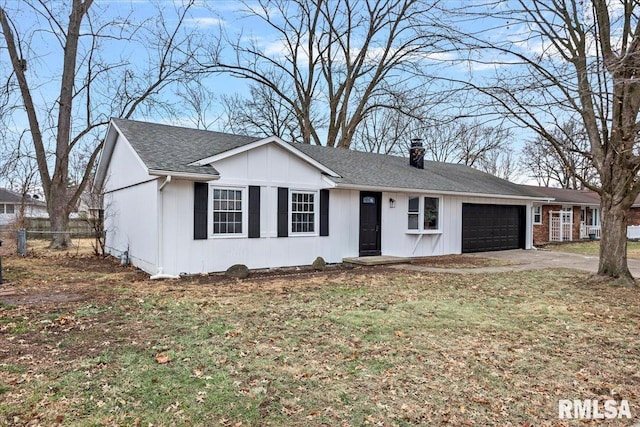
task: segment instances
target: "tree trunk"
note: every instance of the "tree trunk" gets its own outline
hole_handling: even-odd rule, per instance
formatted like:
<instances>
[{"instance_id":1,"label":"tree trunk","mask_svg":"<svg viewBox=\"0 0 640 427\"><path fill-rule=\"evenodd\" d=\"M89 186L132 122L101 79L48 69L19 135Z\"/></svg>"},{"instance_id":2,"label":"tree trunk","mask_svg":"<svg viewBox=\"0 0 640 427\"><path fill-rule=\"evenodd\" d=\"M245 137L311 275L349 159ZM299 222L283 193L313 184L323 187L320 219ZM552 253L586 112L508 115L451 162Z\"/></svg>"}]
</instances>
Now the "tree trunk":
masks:
<instances>
[{"instance_id":1,"label":"tree trunk","mask_svg":"<svg viewBox=\"0 0 640 427\"><path fill-rule=\"evenodd\" d=\"M618 279L622 285L635 286L635 282L628 268L627 261L627 213L630 206L626 206L626 203L613 203L613 196L603 192L601 199L601 232L600 251L598 275Z\"/></svg>"},{"instance_id":2,"label":"tree trunk","mask_svg":"<svg viewBox=\"0 0 640 427\"><path fill-rule=\"evenodd\" d=\"M61 198L50 200L49 213L52 236L51 242L49 247L52 249L66 249L72 246L69 230L69 215L67 211L67 201Z\"/></svg>"}]
</instances>

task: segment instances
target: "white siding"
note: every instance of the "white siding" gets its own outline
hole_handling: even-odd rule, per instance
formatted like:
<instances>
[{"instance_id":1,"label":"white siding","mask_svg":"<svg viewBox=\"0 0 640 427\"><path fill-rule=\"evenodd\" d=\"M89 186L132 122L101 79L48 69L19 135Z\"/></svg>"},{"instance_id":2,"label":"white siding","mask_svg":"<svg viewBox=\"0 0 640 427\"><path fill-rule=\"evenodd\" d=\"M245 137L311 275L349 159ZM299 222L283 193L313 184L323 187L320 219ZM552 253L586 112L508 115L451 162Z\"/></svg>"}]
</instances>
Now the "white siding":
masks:
<instances>
[{"instance_id":1,"label":"white siding","mask_svg":"<svg viewBox=\"0 0 640 427\"><path fill-rule=\"evenodd\" d=\"M152 274L157 273L157 253L158 233L157 222L158 208L157 204L158 186L158 178L149 175L134 151L120 134L116 142L104 183L105 236L105 249L108 254L118 256L127 250L132 264Z\"/></svg>"},{"instance_id":2,"label":"white siding","mask_svg":"<svg viewBox=\"0 0 640 427\"><path fill-rule=\"evenodd\" d=\"M118 135L109 165L109 168L105 176L104 191L106 193L149 180L153 177L149 175L134 151L126 140L120 135Z\"/></svg>"},{"instance_id":3,"label":"white siding","mask_svg":"<svg viewBox=\"0 0 640 427\"><path fill-rule=\"evenodd\" d=\"M386 193L382 194L382 254L408 257L444 255L461 253L462 247L462 203L522 205L526 206L526 248L530 249L532 245L530 221L531 203L525 200L516 200L496 198L439 195L435 193ZM420 194L424 196L441 197L441 234L427 234L419 235L407 233L408 197ZM396 208L389 208L389 198L396 199Z\"/></svg>"},{"instance_id":4,"label":"white siding","mask_svg":"<svg viewBox=\"0 0 640 427\"><path fill-rule=\"evenodd\" d=\"M157 244L157 180L126 188L121 190L106 194L104 199L105 213L105 229L106 233L105 244L106 253L117 256L128 250L131 262L136 266L151 274L156 274Z\"/></svg>"},{"instance_id":5,"label":"white siding","mask_svg":"<svg viewBox=\"0 0 640 427\"><path fill-rule=\"evenodd\" d=\"M11 224L19 218L21 205L18 203L10 203L0 202L0 205L12 205L14 213L3 213L2 206L0 206L0 226L5 225ZM35 205L26 205L25 208L24 216L28 218L48 218L48 213L45 206Z\"/></svg>"},{"instance_id":6,"label":"white siding","mask_svg":"<svg viewBox=\"0 0 640 427\"><path fill-rule=\"evenodd\" d=\"M277 188L316 190L327 187L319 170L274 144L270 144L218 162L214 165L221 175L221 180L210 182L213 186L246 188L250 185L261 185L261 207L260 212L261 238L211 236L206 240L193 240L193 182L174 180L163 189L164 222L163 227L164 248L162 257L164 272L168 274L190 274L225 270L230 266L237 263L245 264L250 268L263 268L283 266L310 265L317 256L321 256L328 262L340 262L345 256L358 256L358 226L359 216L358 193L346 190L331 190L329 216L330 231L329 236L301 236L277 237ZM210 211L208 222L212 220Z\"/></svg>"},{"instance_id":7,"label":"white siding","mask_svg":"<svg viewBox=\"0 0 640 427\"><path fill-rule=\"evenodd\" d=\"M118 139L111 163L118 168L107 171L105 206L106 248L108 253L118 256L127 249L133 264L152 274L158 273L161 266L163 273L173 275L223 271L233 264L242 263L253 269L285 266L308 265L319 255L329 263L341 262L343 257L359 256L359 222L360 190L330 189L329 236L301 236L277 237L277 201L278 187L315 191L329 187L319 170L275 144L268 144L216 162L214 166L220 173L221 179L208 183L213 186L242 188L246 190L250 184L261 186L260 238L210 236L204 240L193 240L194 208L194 182L175 178L159 193L160 180L148 175L126 141ZM382 192L382 225L381 246L382 254L408 257L456 254L461 252L462 236L462 203L523 205L527 207L526 247L531 248L531 203L525 200L440 195L436 193L423 193L419 195L441 197L441 233L417 235L407 233L408 198L416 193ZM212 202L209 196L209 223L212 223ZM395 208L390 207L389 198L395 199ZM249 201L245 198L243 208L246 212ZM245 214L244 233L248 229Z\"/></svg>"},{"instance_id":8,"label":"white siding","mask_svg":"<svg viewBox=\"0 0 640 427\"><path fill-rule=\"evenodd\" d=\"M310 265L317 256L322 256L328 263L341 262L343 257L359 256L359 213L360 191L330 189L330 235L325 237L315 236L291 236L284 238L277 238L277 186L261 186L261 238L231 237L211 237L206 240L193 240L193 182L175 180L164 188L164 244L163 260L164 272L170 274L188 274L223 271L233 264L242 263L253 269L286 266ZM462 231L461 217L463 203L504 204L520 204L527 205L527 201L492 198L441 196L442 206L441 226L442 233L418 235L407 233L407 211L408 197L416 193L394 193L382 192L382 254L409 257L457 254L461 253ZM531 247L531 232L527 230L527 248ZM396 199L396 208L390 208L389 198ZM222 179L212 185L225 185ZM239 180L234 183L239 186Z\"/></svg>"}]
</instances>

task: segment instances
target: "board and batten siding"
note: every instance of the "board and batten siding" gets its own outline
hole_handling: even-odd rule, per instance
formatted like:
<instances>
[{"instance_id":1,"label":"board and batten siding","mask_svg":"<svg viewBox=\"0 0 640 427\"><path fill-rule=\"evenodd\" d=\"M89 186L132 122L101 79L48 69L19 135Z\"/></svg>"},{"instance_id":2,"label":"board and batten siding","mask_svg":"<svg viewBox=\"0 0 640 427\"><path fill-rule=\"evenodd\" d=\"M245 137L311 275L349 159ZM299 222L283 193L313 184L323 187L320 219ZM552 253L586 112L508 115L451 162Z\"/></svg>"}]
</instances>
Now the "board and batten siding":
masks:
<instances>
[{"instance_id":1,"label":"board and batten siding","mask_svg":"<svg viewBox=\"0 0 640 427\"><path fill-rule=\"evenodd\" d=\"M146 181L152 178L148 173L138 156L123 136L119 134L115 143L108 171L106 172L104 184L104 192L106 193Z\"/></svg>"},{"instance_id":2,"label":"board and batten siding","mask_svg":"<svg viewBox=\"0 0 640 427\"><path fill-rule=\"evenodd\" d=\"M104 182L105 248L106 253L118 257L127 250L131 261L136 266L152 274L156 273L157 263L158 227L157 220L157 206L159 179L149 175L134 151L126 140L120 134L116 141Z\"/></svg>"},{"instance_id":3,"label":"board and batten siding","mask_svg":"<svg viewBox=\"0 0 640 427\"><path fill-rule=\"evenodd\" d=\"M143 270L152 274L156 274L157 248L158 241L157 230L157 205L158 181L154 180L125 188L105 194L104 198L105 214L105 252L117 257L127 250L132 263Z\"/></svg>"},{"instance_id":4,"label":"board and batten siding","mask_svg":"<svg viewBox=\"0 0 640 427\"><path fill-rule=\"evenodd\" d=\"M253 269L286 266L310 265L317 255L322 257L329 263L339 263L345 257L359 256L359 224L360 190L330 189L329 236L301 236L277 237L277 208L278 186L261 186L261 238L235 237L210 237L206 240L192 240L192 216L189 211L193 203L193 182L175 180L165 187L165 252L163 256L165 272L172 274L224 271L233 264L242 263ZM442 234L425 234L418 240L418 235L407 233L408 198L419 193L396 193L382 192L382 254L407 257L434 256L461 253L462 235L462 203L526 205L526 201L509 200L496 198L440 196L443 205L441 212ZM396 208L390 208L389 198L396 199ZM527 229L527 248L531 248L529 228ZM225 186L219 182L215 182L214 186ZM435 196L439 195L422 193L420 195Z\"/></svg>"},{"instance_id":5,"label":"board and batten siding","mask_svg":"<svg viewBox=\"0 0 640 427\"><path fill-rule=\"evenodd\" d=\"M396 192L392 193L383 192L382 199L382 255L390 255L408 257L437 256L441 255L460 254L462 250L462 203L509 205L521 205L526 206L526 223L530 224L531 201L499 198L440 195L436 193L419 193L415 192L407 193ZM440 223L441 233L431 233L420 235L407 233L408 225L408 199L414 196L440 197L441 209ZM531 226L526 226L525 244L527 249L532 248L531 237ZM389 203L390 197L396 200L396 208L390 208Z\"/></svg>"},{"instance_id":6,"label":"board and batten siding","mask_svg":"<svg viewBox=\"0 0 640 427\"><path fill-rule=\"evenodd\" d=\"M328 262L341 262L344 257L358 255L358 193L347 190L330 189L329 236L320 236L320 190L328 188L328 184L323 180L321 171L295 155L274 144L268 144L216 162L214 166L220 173L221 179L209 182L212 187L245 189L243 209L247 214L249 186L260 186L260 237L248 238L248 214L244 216L243 230L244 236L211 236L212 200L209 194L209 239L193 240L194 183L176 178L163 189L163 233L164 245L162 259L165 274L190 274L223 271L233 264L242 263L253 269L286 266L309 265L320 255ZM293 235L290 229L287 237L278 237L278 188L316 192L317 216L315 235Z\"/></svg>"},{"instance_id":7,"label":"board and batten siding","mask_svg":"<svg viewBox=\"0 0 640 427\"><path fill-rule=\"evenodd\" d=\"M317 168L277 145L271 143L216 161L213 166L220 172L220 179L208 182L206 187L236 188L244 190L243 211L243 236L212 236L212 200L209 190L207 220L209 227L204 239L194 239L194 182L174 177L163 189L160 197L159 186L165 180L148 175L127 142L121 136L115 147L111 164L118 167L107 172L105 202L106 251L117 257L127 249L133 264L151 274L157 273L160 266L169 275L206 273L224 271L231 265L241 263L253 269L305 265L310 265L318 255L330 263L341 262L343 258L359 256L359 228L360 190L331 188ZM408 257L460 254L462 246L462 203L525 205L527 225L531 225L531 202L500 198L456 196L422 192L382 192L381 204L381 254ZM283 189L316 192L318 222L314 235L294 235L289 231L287 237L278 237L278 194ZM407 232L408 198L415 195L439 197L441 202L441 233L417 235ZM329 189L329 236L320 236L320 194L321 189ZM259 188L259 218L252 217L253 228L259 222L259 234L254 230L249 239L249 187ZM531 249L531 226L526 226L526 247ZM395 207L391 207L389 199L395 199ZM163 244L158 248L161 235Z\"/></svg>"}]
</instances>

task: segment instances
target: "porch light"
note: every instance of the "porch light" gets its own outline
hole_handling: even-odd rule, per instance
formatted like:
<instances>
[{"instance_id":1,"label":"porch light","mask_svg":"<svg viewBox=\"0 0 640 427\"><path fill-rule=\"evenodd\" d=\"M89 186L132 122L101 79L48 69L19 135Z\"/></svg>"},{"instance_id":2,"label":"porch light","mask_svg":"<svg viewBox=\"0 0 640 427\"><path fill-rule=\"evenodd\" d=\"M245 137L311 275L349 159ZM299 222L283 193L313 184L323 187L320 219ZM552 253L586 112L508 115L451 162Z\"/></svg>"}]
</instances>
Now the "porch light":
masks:
<instances>
[{"instance_id":1,"label":"porch light","mask_svg":"<svg viewBox=\"0 0 640 427\"><path fill-rule=\"evenodd\" d=\"M389 200L389 204L390 208L395 208L396 202L397 201L393 198L390 198Z\"/></svg>"}]
</instances>

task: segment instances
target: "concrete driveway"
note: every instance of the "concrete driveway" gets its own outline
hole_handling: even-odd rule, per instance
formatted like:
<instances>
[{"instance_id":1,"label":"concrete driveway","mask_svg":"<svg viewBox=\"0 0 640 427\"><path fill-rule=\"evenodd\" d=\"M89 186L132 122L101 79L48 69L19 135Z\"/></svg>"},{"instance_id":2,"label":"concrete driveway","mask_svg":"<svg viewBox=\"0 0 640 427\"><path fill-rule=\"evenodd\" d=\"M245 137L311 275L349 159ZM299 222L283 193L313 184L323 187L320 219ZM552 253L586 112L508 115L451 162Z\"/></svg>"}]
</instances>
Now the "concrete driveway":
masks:
<instances>
[{"instance_id":1,"label":"concrete driveway","mask_svg":"<svg viewBox=\"0 0 640 427\"><path fill-rule=\"evenodd\" d=\"M596 273L598 269L598 257L546 250L506 250L508 251L485 252L465 255L502 260L512 263L512 265L490 267L468 268L436 268L413 265L403 265L402 267L418 271L425 271L461 273L491 273L539 269L556 268L567 268L574 269L591 273ZM640 260L632 259L628 260L629 269L634 277L640 277Z\"/></svg>"}]
</instances>

